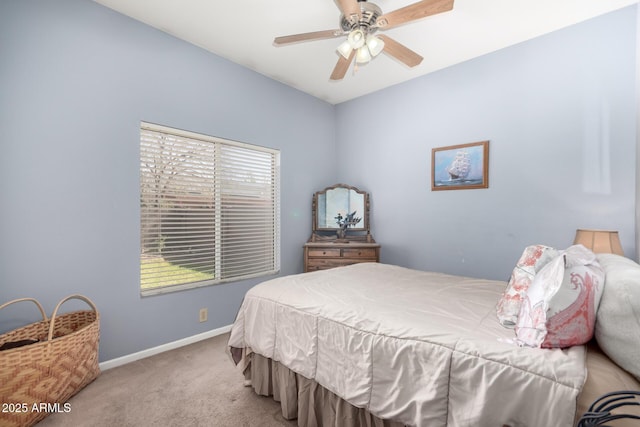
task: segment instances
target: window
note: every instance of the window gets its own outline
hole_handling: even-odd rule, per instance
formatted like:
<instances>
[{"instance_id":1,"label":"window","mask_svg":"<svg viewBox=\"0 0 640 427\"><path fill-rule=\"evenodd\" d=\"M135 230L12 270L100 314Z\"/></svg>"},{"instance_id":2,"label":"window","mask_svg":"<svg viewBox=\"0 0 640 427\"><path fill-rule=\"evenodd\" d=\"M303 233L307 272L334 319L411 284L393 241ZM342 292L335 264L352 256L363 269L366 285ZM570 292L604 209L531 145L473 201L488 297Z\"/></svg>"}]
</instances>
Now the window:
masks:
<instances>
[{"instance_id":1,"label":"window","mask_svg":"<svg viewBox=\"0 0 640 427\"><path fill-rule=\"evenodd\" d=\"M140 286L142 295L156 294L276 273L280 269L279 194L279 151L251 145L169 128L142 122L141 127L140 144L141 273Z\"/></svg>"}]
</instances>

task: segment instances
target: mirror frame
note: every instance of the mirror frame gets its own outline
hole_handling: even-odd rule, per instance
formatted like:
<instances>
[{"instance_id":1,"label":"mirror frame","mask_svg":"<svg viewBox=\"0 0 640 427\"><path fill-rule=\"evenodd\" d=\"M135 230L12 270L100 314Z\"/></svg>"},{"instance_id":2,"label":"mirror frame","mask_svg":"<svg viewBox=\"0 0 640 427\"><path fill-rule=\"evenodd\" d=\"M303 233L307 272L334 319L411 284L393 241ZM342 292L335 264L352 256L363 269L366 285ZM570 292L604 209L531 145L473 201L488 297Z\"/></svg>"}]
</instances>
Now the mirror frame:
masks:
<instances>
[{"instance_id":1,"label":"mirror frame","mask_svg":"<svg viewBox=\"0 0 640 427\"><path fill-rule=\"evenodd\" d=\"M335 234L338 227L332 228L326 228L318 227L318 221L319 215L317 209L319 208L318 203L318 196L322 194L326 195L327 191L339 188L343 188L354 191L359 194L362 194L364 198L364 211L362 214L362 227L349 227L348 232L352 234L357 233L366 232L366 237L369 238L370 232L370 226L369 215L370 207L369 194L366 192L361 190L356 187L344 184L336 184L314 193L312 204L312 226L313 236L317 235L317 232L330 232ZM354 236L350 236L352 239Z\"/></svg>"}]
</instances>

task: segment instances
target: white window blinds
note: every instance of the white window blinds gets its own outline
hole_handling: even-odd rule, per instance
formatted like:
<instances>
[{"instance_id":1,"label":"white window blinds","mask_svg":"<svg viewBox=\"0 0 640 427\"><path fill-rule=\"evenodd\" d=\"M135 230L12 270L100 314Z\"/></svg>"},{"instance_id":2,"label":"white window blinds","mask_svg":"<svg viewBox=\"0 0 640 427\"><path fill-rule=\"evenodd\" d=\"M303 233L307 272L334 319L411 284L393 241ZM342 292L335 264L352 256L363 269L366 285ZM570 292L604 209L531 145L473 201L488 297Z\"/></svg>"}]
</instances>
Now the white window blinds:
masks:
<instances>
[{"instance_id":1,"label":"white window blinds","mask_svg":"<svg viewBox=\"0 0 640 427\"><path fill-rule=\"evenodd\" d=\"M140 286L143 295L159 293L276 273L279 269L279 151L142 122L140 142L141 272Z\"/></svg>"}]
</instances>

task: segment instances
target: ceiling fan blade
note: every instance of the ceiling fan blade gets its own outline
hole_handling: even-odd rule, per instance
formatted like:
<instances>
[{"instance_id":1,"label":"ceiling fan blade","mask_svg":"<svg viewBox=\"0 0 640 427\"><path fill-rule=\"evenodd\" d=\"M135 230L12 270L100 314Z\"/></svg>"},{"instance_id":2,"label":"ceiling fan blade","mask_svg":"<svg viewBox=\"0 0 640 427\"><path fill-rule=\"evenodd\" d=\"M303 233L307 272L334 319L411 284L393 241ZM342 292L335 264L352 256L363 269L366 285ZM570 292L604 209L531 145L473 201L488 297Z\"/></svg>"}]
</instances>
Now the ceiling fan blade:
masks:
<instances>
[{"instance_id":1,"label":"ceiling fan blade","mask_svg":"<svg viewBox=\"0 0 640 427\"><path fill-rule=\"evenodd\" d=\"M328 30L305 33L278 37L274 38L274 44L281 45L299 42L303 41L307 41L333 38L341 36L345 33L343 32L345 31L336 29L337 30Z\"/></svg>"},{"instance_id":2,"label":"ceiling fan blade","mask_svg":"<svg viewBox=\"0 0 640 427\"><path fill-rule=\"evenodd\" d=\"M342 13L347 19L353 23L359 20L361 14L361 10L357 0L336 0L339 8Z\"/></svg>"},{"instance_id":3,"label":"ceiling fan blade","mask_svg":"<svg viewBox=\"0 0 640 427\"><path fill-rule=\"evenodd\" d=\"M423 61L423 57L408 48L400 43L389 37L385 35L376 36L383 40L385 44L384 47L383 52L391 56L405 64L410 67L414 67L418 65Z\"/></svg>"},{"instance_id":4,"label":"ceiling fan blade","mask_svg":"<svg viewBox=\"0 0 640 427\"><path fill-rule=\"evenodd\" d=\"M440 13L452 10L453 6L454 0L422 0L378 17L376 24L379 28L387 29L393 27L415 20Z\"/></svg>"},{"instance_id":5,"label":"ceiling fan blade","mask_svg":"<svg viewBox=\"0 0 640 427\"><path fill-rule=\"evenodd\" d=\"M339 80L343 79L350 65L354 58L356 51L353 49L348 59L346 59L341 55L339 55L339 59L330 77L331 80Z\"/></svg>"}]
</instances>

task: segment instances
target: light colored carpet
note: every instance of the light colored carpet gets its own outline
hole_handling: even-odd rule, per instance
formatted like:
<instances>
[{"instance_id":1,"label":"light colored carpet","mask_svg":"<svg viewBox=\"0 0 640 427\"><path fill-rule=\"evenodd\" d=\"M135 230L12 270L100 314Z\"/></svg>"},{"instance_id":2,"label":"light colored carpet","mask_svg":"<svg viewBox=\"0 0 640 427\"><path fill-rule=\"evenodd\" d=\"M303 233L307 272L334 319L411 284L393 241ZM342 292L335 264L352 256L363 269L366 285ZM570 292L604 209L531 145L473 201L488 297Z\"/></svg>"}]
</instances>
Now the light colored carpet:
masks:
<instances>
[{"instance_id":1,"label":"light colored carpet","mask_svg":"<svg viewBox=\"0 0 640 427\"><path fill-rule=\"evenodd\" d=\"M225 334L102 372L98 378L70 400L71 412L52 414L39 423L38 427L67 426L134 426L138 427L151 426L296 426L296 421L288 421L283 418L279 404L270 398L256 395L251 387L243 386L243 376L235 367L224 351L229 335Z\"/></svg>"}]
</instances>

